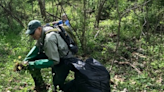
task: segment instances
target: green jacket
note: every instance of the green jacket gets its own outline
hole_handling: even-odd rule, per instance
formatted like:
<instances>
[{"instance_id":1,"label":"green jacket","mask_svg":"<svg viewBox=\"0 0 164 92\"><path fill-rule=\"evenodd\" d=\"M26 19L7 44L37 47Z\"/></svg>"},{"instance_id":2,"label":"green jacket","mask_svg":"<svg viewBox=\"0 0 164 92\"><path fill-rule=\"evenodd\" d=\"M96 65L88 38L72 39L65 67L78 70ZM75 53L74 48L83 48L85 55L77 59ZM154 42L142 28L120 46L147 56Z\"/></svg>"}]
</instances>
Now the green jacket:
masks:
<instances>
[{"instance_id":1,"label":"green jacket","mask_svg":"<svg viewBox=\"0 0 164 92\"><path fill-rule=\"evenodd\" d=\"M51 67L59 63L60 62L60 58L69 58L73 57L73 56L66 43L59 34L55 32L51 32L47 34L44 33L47 31L53 29L52 27L43 27L42 30L41 38L38 40L36 44L27 55L25 59L23 60L25 61L29 61L29 66L31 68L46 68ZM49 59L41 59L33 61L30 61L32 59L36 57L40 52L44 52L48 58ZM58 30L57 28L56 30Z\"/></svg>"}]
</instances>

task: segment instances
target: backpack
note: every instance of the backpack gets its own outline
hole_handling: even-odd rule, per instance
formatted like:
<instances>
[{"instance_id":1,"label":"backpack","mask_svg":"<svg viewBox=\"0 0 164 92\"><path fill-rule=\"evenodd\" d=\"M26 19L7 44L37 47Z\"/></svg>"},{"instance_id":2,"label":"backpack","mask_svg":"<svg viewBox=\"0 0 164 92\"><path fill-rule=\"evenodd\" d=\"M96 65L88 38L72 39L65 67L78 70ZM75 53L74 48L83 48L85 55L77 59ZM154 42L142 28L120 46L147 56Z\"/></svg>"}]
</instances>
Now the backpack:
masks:
<instances>
[{"instance_id":1,"label":"backpack","mask_svg":"<svg viewBox=\"0 0 164 92\"><path fill-rule=\"evenodd\" d=\"M67 26L57 26L53 27L54 29L49 30L45 32L45 35L50 32L56 32L60 34L60 35L66 43L67 44L70 51L74 54L76 54L78 51L78 47L76 42L76 38L74 34L72 33L71 28L70 28ZM57 29L59 30L56 30Z\"/></svg>"}]
</instances>

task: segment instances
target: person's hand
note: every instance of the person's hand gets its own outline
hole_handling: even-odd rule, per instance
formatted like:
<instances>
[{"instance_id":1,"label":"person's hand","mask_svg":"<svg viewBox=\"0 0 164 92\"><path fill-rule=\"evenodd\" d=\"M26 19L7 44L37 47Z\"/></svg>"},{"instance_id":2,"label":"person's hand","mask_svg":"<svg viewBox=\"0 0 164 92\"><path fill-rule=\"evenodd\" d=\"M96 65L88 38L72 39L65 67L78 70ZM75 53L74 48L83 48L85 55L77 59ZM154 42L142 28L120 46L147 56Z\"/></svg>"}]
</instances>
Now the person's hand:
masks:
<instances>
[{"instance_id":1,"label":"person's hand","mask_svg":"<svg viewBox=\"0 0 164 92\"><path fill-rule=\"evenodd\" d=\"M29 64L28 61L24 61L22 62L17 62L14 67L14 71L16 72L17 71L26 70L28 68L26 66Z\"/></svg>"},{"instance_id":2,"label":"person's hand","mask_svg":"<svg viewBox=\"0 0 164 92\"><path fill-rule=\"evenodd\" d=\"M27 61L23 61L23 65L25 66L29 65L29 62Z\"/></svg>"}]
</instances>

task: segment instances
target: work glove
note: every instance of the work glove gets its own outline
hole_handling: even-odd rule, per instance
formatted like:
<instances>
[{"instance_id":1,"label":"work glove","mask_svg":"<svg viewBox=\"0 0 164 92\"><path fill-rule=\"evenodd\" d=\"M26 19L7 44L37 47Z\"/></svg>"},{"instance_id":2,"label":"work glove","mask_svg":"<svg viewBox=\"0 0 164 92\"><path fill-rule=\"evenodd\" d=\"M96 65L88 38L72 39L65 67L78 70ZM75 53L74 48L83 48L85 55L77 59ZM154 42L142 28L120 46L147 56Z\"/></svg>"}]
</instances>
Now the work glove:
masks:
<instances>
[{"instance_id":1,"label":"work glove","mask_svg":"<svg viewBox=\"0 0 164 92\"><path fill-rule=\"evenodd\" d=\"M43 59L38 59L40 60L31 61L25 64L27 65L29 69L39 69L44 68L53 67L55 63L56 64L59 62L54 62L53 60Z\"/></svg>"}]
</instances>

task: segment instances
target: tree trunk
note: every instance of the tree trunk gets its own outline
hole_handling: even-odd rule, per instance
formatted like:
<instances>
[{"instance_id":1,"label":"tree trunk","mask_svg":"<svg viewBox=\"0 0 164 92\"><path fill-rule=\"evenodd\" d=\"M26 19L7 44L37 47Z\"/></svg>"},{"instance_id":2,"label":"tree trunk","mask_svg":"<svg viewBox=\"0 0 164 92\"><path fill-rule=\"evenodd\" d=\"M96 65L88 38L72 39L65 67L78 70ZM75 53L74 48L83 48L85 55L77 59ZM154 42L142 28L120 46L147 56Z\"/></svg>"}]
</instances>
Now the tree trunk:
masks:
<instances>
[{"instance_id":1,"label":"tree trunk","mask_svg":"<svg viewBox=\"0 0 164 92\"><path fill-rule=\"evenodd\" d=\"M118 49L119 49L120 39L120 35L121 25L122 17L120 15L120 11L118 7L119 7L118 4L119 6L118 1L119 0L115 0L116 8L118 16L118 21L119 19L118 26L117 36L118 34L117 38L117 42L116 47L114 53L113 60L111 65L113 65L110 67L110 71L112 71L112 69L114 62L117 55Z\"/></svg>"},{"instance_id":2,"label":"tree trunk","mask_svg":"<svg viewBox=\"0 0 164 92\"><path fill-rule=\"evenodd\" d=\"M41 14L43 19L46 21L46 14L45 3L44 5L45 1L44 0L42 1L43 0L38 0L38 2L40 9Z\"/></svg>"},{"instance_id":3,"label":"tree trunk","mask_svg":"<svg viewBox=\"0 0 164 92\"><path fill-rule=\"evenodd\" d=\"M103 1L99 0L101 1L97 4L99 4L98 7L98 12L96 16L96 20L95 27L98 28L99 27L99 23L101 15L101 13L103 9L104 3L105 5L106 0Z\"/></svg>"},{"instance_id":4,"label":"tree trunk","mask_svg":"<svg viewBox=\"0 0 164 92\"><path fill-rule=\"evenodd\" d=\"M81 37L82 50L83 50L85 54L86 51L86 39L85 35L86 31L86 18L87 20L86 11L86 0L83 0L83 12L84 10L83 19L83 29Z\"/></svg>"}]
</instances>

